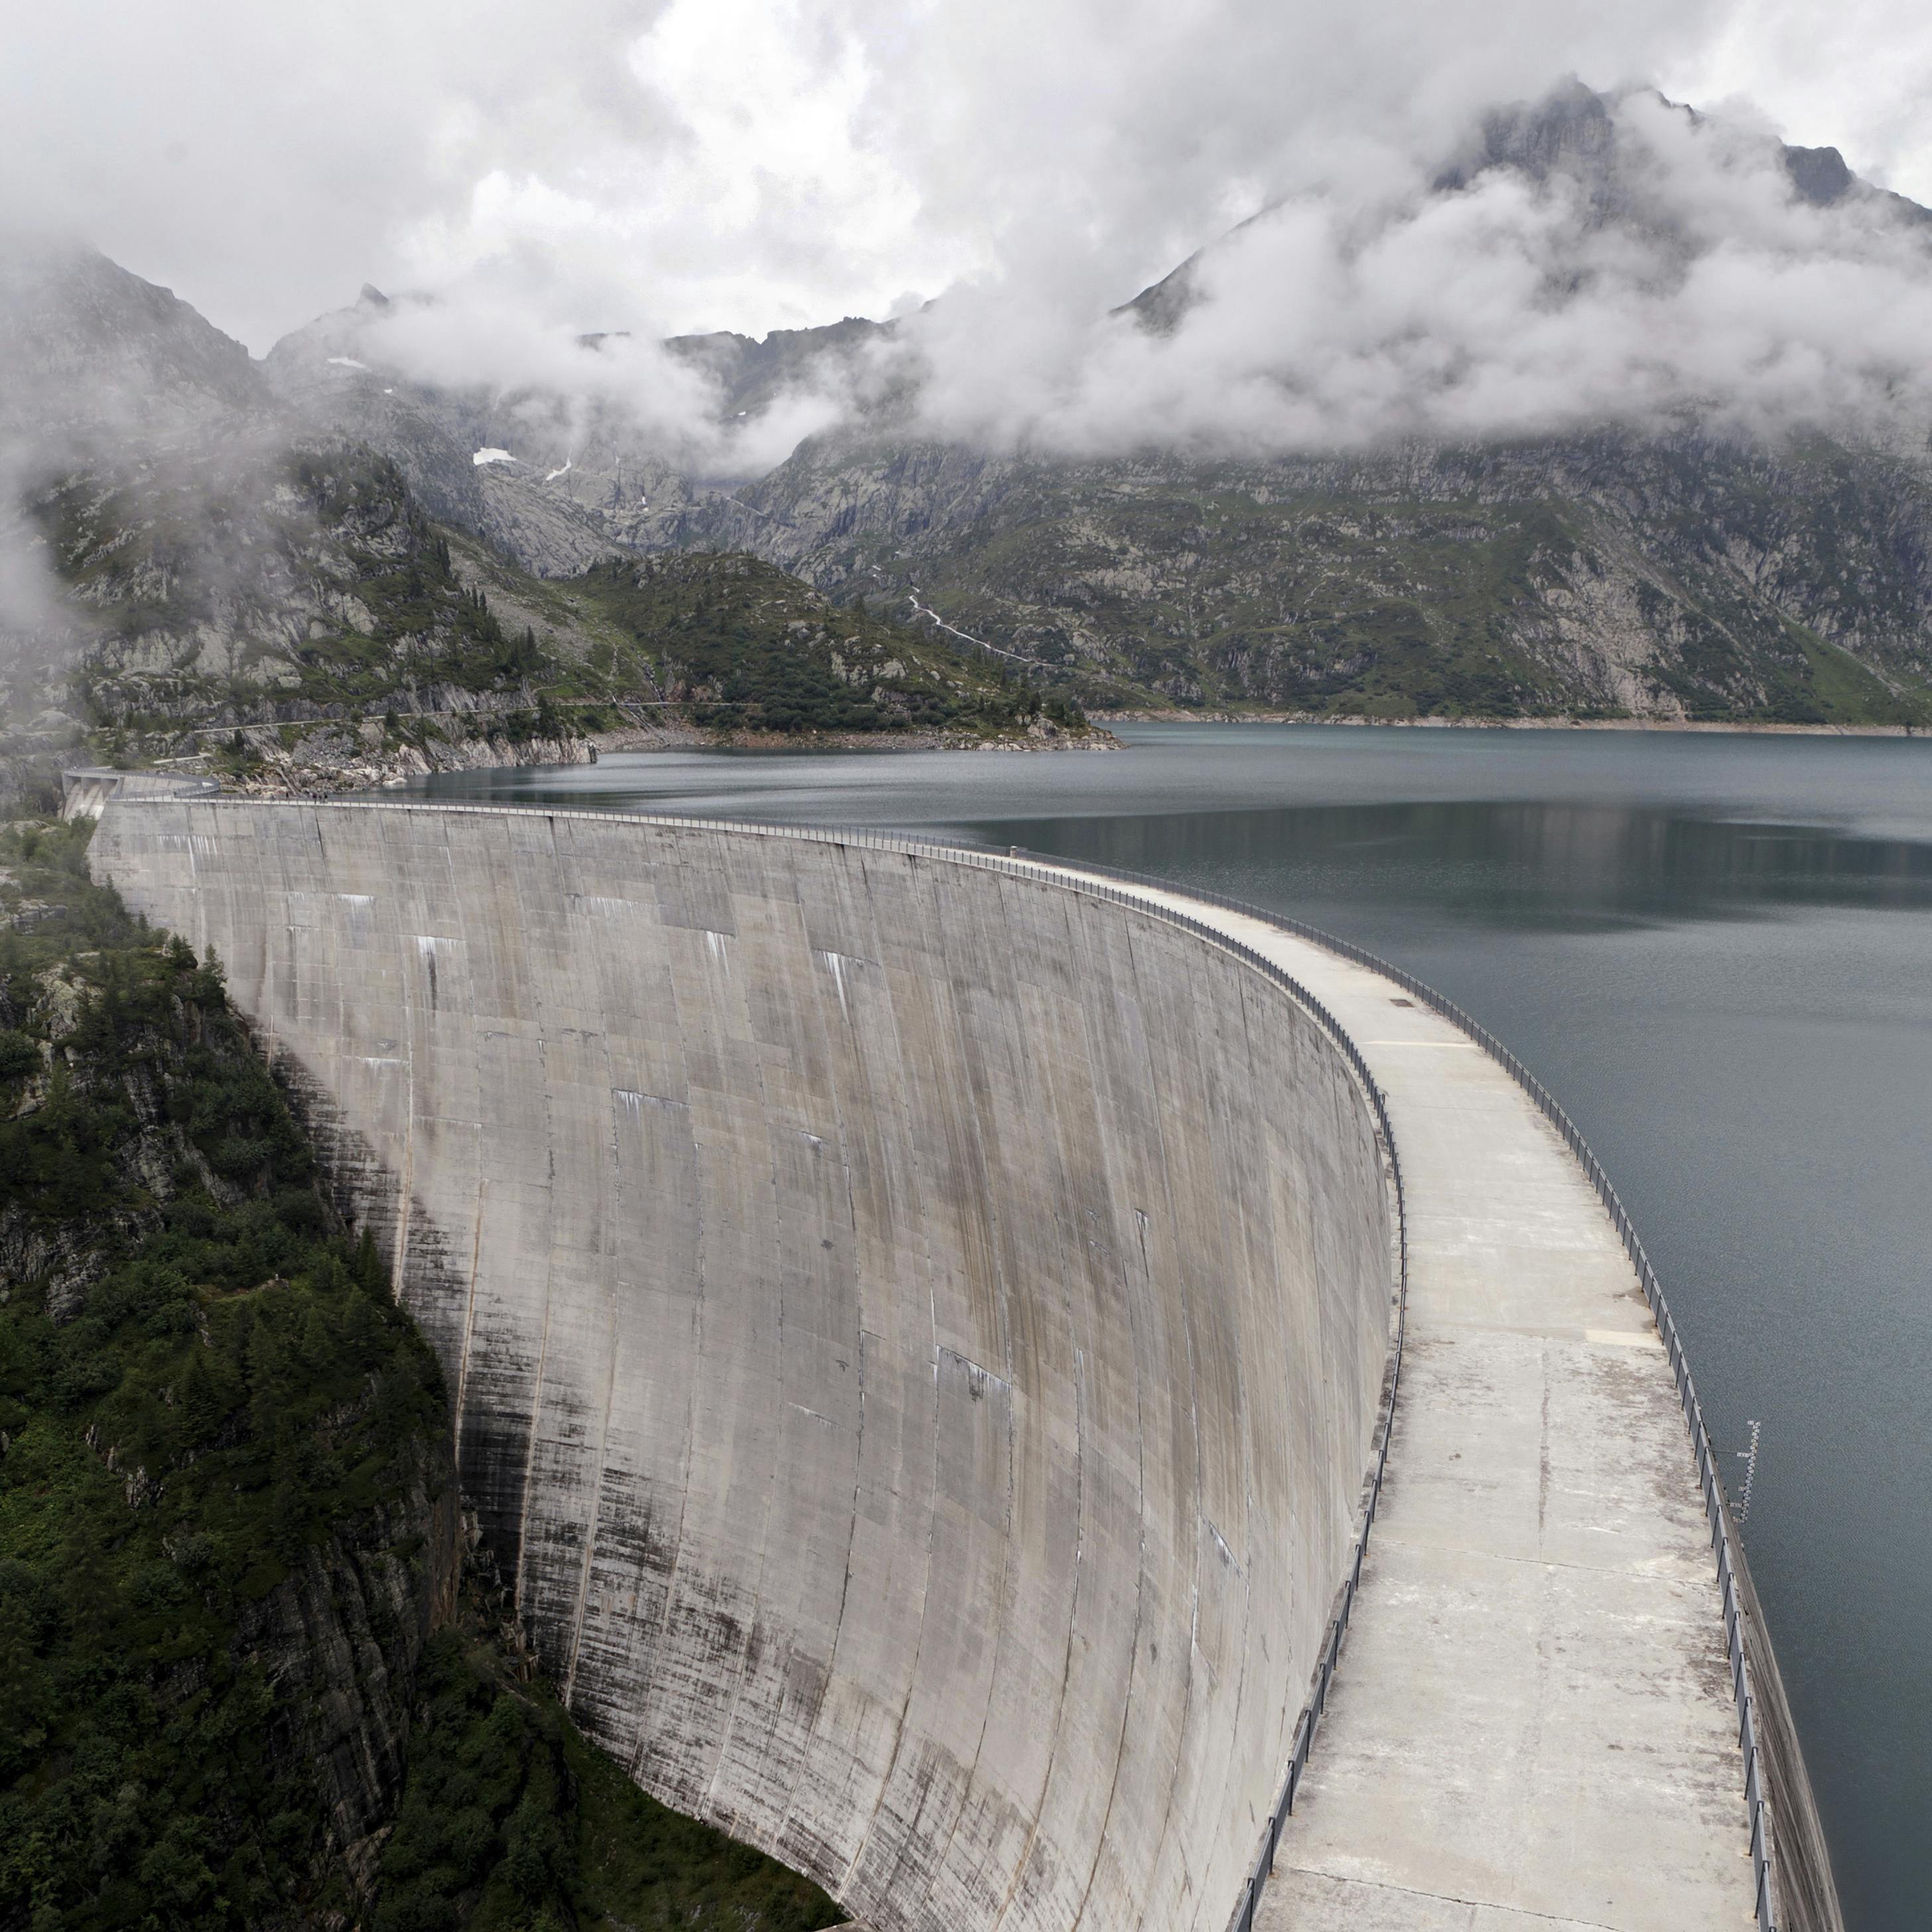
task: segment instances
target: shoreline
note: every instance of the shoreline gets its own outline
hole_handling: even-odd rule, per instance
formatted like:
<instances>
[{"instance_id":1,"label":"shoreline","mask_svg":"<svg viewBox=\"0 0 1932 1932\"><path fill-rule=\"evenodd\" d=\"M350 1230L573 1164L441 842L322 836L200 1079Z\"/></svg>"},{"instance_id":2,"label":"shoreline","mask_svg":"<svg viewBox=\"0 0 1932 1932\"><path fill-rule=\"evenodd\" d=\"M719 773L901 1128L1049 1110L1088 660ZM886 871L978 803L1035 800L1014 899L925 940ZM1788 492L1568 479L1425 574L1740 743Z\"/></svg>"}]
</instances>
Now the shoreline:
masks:
<instances>
[{"instance_id":1,"label":"shoreline","mask_svg":"<svg viewBox=\"0 0 1932 1932\"><path fill-rule=\"evenodd\" d=\"M1124 748L1120 741L1102 724L1095 723L1085 732L1070 733L1054 726L1037 733L985 736L968 732L944 730L830 732L793 734L736 730L722 734L682 724L623 728L586 734L597 754L663 751L872 751L890 752L967 751L1040 752L1108 751Z\"/></svg>"},{"instance_id":2,"label":"shoreline","mask_svg":"<svg viewBox=\"0 0 1932 1932\"><path fill-rule=\"evenodd\" d=\"M1088 715L1096 725L1144 723L1192 723L1224 724L1304 724L1335 728L1492 730L1534 730L1733 735L1762 735L1932 740L1932 728L1905 724L1846 724L1652 718L1580 719L1561 716L1499 718L1428 717L1390 718L1326 716L1292 712L1194 712L1177 710L1091 710Z\"/></svg>"}]
</instances>

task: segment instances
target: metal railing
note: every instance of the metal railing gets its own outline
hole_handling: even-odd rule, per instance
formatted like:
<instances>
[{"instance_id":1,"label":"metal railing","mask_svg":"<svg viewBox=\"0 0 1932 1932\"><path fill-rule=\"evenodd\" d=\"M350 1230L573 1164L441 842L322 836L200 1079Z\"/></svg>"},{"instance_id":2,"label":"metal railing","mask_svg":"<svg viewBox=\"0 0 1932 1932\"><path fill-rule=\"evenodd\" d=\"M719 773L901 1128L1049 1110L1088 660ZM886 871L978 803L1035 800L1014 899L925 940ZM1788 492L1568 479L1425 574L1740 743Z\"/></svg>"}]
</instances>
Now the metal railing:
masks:
<instances>
[{"instance_id":1,"label":"metal railing","mask_svg":"<svg viewBox=\"0 0 1932 1932\"><path fill-rule=\"evenodd\" d=\"M915 837L856 827L785 825L658 813L622 813L555 807L326 800L310 808L494 816L509 812L552 818L775 836L927 857L1034 880L1123 904L1193 933L1276 982L1316 1018L1340 1048L1370 1102L1389 1165L1398 1226L1397 1313L1372 1466L1346 1571L1330 1620L1309 1700L1296 1725L1288 1766L1231 1923L1231 1932L1249 1932L1326 1703L1356 1593L1385 1471L1405 1335L1408 1265L1406 1211L1399 1155L1384 1095L1351 1036L1318 999L1282 968L1227 932L1146 896L1160 892L1214 905L1315 944L1391 980L1460 1030L1504 1068L1556 1128L1594 1187L1635 1268L1670 1360L1692 1442L1715 1557L1742 1753L1759 1932L1775 1932L1771 1828L1760 1774L1754 1695L1738 1600L1730 1512L1691 1374L1666 1300L1636 1229L1601 1164L1554 1096L1508 1048L1466 1012L1412 974L1348 940L1295 919L1193 884L1184 885L1094 862L986 846L938 836ZM284 802L219 798L151 801L204 807Z\"/></svg>"}]
</instances>

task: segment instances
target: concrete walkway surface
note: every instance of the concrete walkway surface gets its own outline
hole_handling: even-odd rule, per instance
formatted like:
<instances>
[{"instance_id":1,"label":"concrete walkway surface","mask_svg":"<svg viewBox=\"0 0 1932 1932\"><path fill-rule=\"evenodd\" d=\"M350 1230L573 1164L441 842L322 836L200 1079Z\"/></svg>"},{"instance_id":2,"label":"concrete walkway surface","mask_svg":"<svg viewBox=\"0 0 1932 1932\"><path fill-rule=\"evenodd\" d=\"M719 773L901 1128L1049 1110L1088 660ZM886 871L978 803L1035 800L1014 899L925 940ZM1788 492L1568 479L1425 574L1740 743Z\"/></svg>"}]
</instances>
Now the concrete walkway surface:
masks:
<instances>
[{"instance_id":1,"label":"concrete walkway surface","mask_svg":"<svg viewBox=\"0 0 1932 1932\"><path fill-rule=\"evenodd\" d=\"M1125 888L1207 922L1279 964L1324 1003L1353 1037L1384 1091L1404 1166L1410 1246L1408 1336L1384 1490L1337 1677L1256 1923L1269 1932L1538 1932L1570 1926L1631 1932L1731 1932L1755 1921L1741 1754L1706 1518L1672 1376L1634 1269L1584 1172L1522 1088L1466 1034L1376 973L1258 920L1154 889Z\"/></svg>"}]
</instances>

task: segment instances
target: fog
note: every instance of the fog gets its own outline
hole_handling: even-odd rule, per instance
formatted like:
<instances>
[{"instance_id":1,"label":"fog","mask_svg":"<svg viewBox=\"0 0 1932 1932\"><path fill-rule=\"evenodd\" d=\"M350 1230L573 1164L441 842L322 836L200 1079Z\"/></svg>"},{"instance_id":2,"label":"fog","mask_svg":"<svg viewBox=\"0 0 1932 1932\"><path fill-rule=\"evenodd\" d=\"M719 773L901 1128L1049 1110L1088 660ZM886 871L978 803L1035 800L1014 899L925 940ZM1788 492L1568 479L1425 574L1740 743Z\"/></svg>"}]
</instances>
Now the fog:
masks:
<instances>
[{"instance_id":1,"label":"fog","mask_svg":"<svg viewBox=\"0 0 1932 1932\"><path fill-rule=\"evenodd\" d=\"M374 316L367 354L418 380L561 394L584 424L614 418L695 472L755 476L807 436L892 408L896 427L1010 447L1090 454L1151 447L1246 453L1540 433L1604 420L1922 436L1932 246L1876 202L1819 210L1794 196L1777 141L1834 142L1869 178L1932 197L1932 138L1913 110L1932 71L1932 31L1895 0L1864 0L1820 28L1814 10L1767 0L1620 0L1591 8L1528 0L575 0L554 8L324 0L307 9L80 0L56 14L14 4L0 86L0 216L84 234L129 268L172 288L257 353L369 281L418 296ZM1432 188L1496 106L1537 99L1574 73L1616 100L1616 189L1492 172L1453 194ZM851 314L901 320L862 356L801 375L767 408L721 423L716 392L660 340L688 331L806 326ZM1110 312L1204 247L1186 314L1165 335ZM1661 104L1656 88L1709 110L1700 124ZM584 332L628 331L586 352Z\"/></svg>"}]
</instances>

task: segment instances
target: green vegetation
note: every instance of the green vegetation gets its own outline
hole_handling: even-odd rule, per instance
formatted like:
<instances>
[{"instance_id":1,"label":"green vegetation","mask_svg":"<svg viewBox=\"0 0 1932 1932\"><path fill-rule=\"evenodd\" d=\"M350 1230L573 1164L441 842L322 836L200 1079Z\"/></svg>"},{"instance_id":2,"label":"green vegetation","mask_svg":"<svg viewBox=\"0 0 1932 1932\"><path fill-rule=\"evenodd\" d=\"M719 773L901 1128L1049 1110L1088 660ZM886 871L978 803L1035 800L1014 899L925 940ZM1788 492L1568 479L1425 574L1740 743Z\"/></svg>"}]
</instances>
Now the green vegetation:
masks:
<instances>
[{"instance_id":1,"label":"green vegetation","mask_svg":"<svg viewBox=\"0 0 1932 1932\"><path fill-rule=\"evenodd\" d=\"M956 650L914 628L875 616L862 600L842 609L774 566L745 554L699 553L602 563L578 580L586 602L644 657L645 674L701 728L785 735L941 730L988 735L1014 733L1042 719L1062 730L1084 730L1085 718L1065 695L1016 683L996 658L970 662Z\"/></svg>"},{"instance_id":2,"label":"green vegetation","mask_svg":"<svg viewBox=\"0 0 1932 1932\"><path fill-rule=\"evenodd\" d=\"M8 1932L187 1932L189 1928L374 1926L386 1932L562 1932L570 1927L811 1932L840 1916L818 1890L765 1858L656 1805L584 1742L542 1683L526 1682L473 1579L458 1626L428 1634L458 1569L448 1413L435 1358L388 1290L372 1244L352 1240L320 1190L311 1149L227 1003L218 963L144 927L84 872L86 827L25 824L0 832L0 1926ZM397 1821L370 1890L374 1833Z\"/></svg>"},{"instance_id":3,"label":"green vegetation","mask_svg":"<svg viewBox=\"0 0 1932 1932\"><path fill-rule=\"evenodd\" d=\"M974 477L960 464L954 512L907 536L893 449L856 445L813 473L813 500L847 506L814 556L817 566L894 593L909 586L974 635L1053 665L1065 688L1090 706L1148 704L1388 718L1619 716L1634 694L1703 720L1922 724L1930 718L1924 482L1880 458L1819 445L1782 449L1604 436L1575 443L1238 464L1146 457L1129 462L1019 464ZM874 501L894 516L870 527L853 509Z\"/></svg>"},{"instance_id":4,"label":"green vegetation","mask_svg":"<svg viewBox=\"0 0 1932 1932\"><path fill-rule=\"evenodd\" d=\"M1894 692L1849 652L1804 632L1798 637L1810 670L1810 680L1820 712L1828 722L1852 724L1910 724L1920 728L1932 728L1932 692L1924 686Z\"/></svg>"},{"instance_id":5,"label":"green vegetation","mask_svg":"<svg viewBox=\"0 0 1932 1932\"><path fill-rule=\"evenodd\" d=\"M968 543L910 566L902 550L855 553L855 566L895 580L911 567L956 620L981 635L1057 666L1088 704L1144 702L1150 694L1184 705L1269 706L1336 716L1517 716L1562 709L1562 682L1521 646L1516 622L1534 608L1546 556L1574 547L1557 517L1514 506L1414 500L1367 501L1336 489L1258 489L1241 473L1204 464L1166 477L1088 468L1030 473Z\"/></svg>"},{"instance_id":6,"label":"green vegetation","mask_svg":"<svg viewBox=\"0 0 1932 1932\"><path fill-rule=\"evenodd\" d=\"M0 1184L9 1249L55 1262L0 1304L0 1924L84 1928L245 1925L291 1906L351 1903L327 1859L324 1815L311 1773L286 1744L291 1714L239 1630L273 1625L264 1604L309 1554L422 1484L442 1405L434 1358L387 1300L372 1252L350 1245L316 1192L310 1150L227 1007L218 968L137 926L79 869L85 836L66 827L13 832L0 850L26 890L65 902L68 914L0 943L0 998L8 1028Z\"/></svg>"},{"instance_id":7,"label":"green vegetation","mask_svg":"<svg viewBox=\"0 0 1932 1932\"><path fill-rule=\"evenodd\" d=\"M459 691L487 724L497 712L533 710L531 684L556 670L530 624L506 625L455 568L448 539L421 510L394 466L364 452L292 452L242 473L178 473L110 487L85 474L69 478L38 502L38 518L70 586L104 620L105 634L76 676L76 693L104 753L118 740L182 736L182 728L435 709Z\"/></svg>"},{"instance_id":8,"label":"green vegetation","mask_svg":"<svg viewBox=\"0 0 1932 1932\"><path fill-rule=\"evenodd\" d=\"M844 1916L817 1887L767 1858L656 1803L584 1739L544 1684L520 1683L472 1592L460 1624L437 1633L426 1653L420 1687L422 1714L411 1739L409 1780L382 1864L374 1932L442 1932L461 1924L476 1932L556 1932L574 1925L586 1932L656 1932L694 1927L707 1932L814 1932Z\"/></svg>"},{"instance_id":9,"label":"green vegetation","mask_svg":"<svg viewBox=\"0 0 1932 1932\"><path fill-rule=\"evenodd\" d=\"M685 719L722 734L780 734L940 730L972 736L1014 734L1042 723L1078 733L1085 722L1068 697L1018 683L997 658L970 656L918 629L836 607L794 578L741 554L681 554L603 565L568 583L542 583L428 519L394 465L362 451L288 452L235 474L218 466L113 483L81 473L51 487L34 505L50 548L76 598L96 613L100 633L73 678L73 701L88 728L93 755L116 765L199 754L224 776L253 778L274 764L326 769L416 748L435 766L456 741L484 738L505 747L570 738L631 721Z\"/></svg>"}]
</instances>

